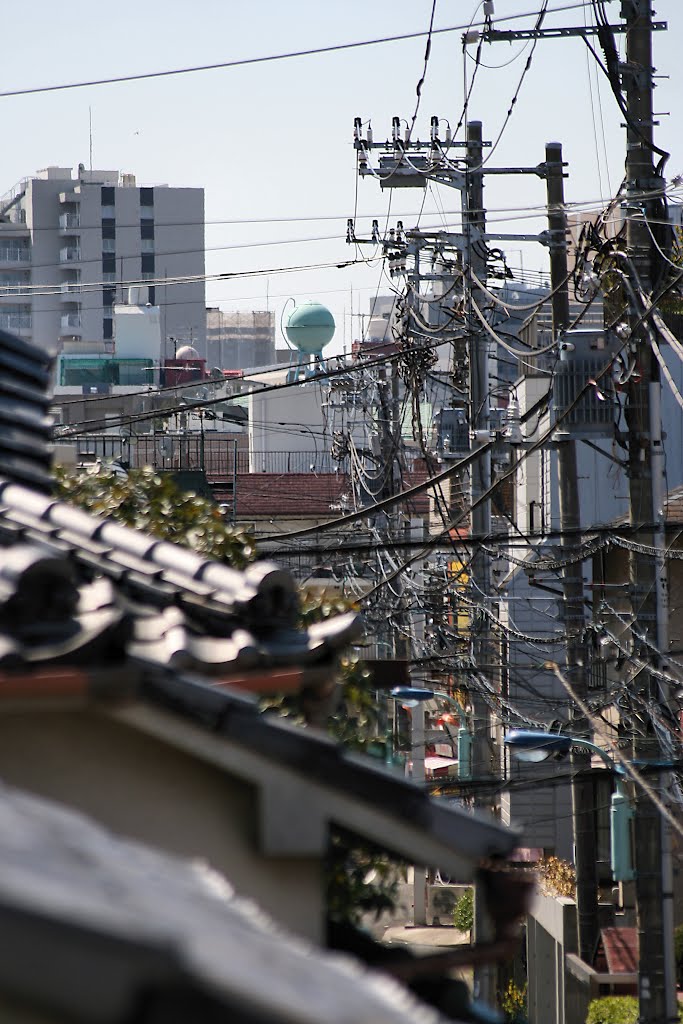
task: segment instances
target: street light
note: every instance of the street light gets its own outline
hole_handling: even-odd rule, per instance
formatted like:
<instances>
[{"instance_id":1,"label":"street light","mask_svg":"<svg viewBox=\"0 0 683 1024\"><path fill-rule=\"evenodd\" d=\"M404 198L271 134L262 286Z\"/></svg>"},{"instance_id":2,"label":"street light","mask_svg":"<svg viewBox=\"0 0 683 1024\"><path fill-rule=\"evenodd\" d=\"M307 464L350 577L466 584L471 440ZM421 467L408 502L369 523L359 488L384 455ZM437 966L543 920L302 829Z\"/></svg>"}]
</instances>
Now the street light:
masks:
<instances>
[{"instance_id":1,"label":"street light","mask_svg":"<svg viewBox=\"0 0 683 1024\"><path fill-rule=\"evenodd\" d=\"M399 686L392 689L390 694L392 698L398 701L408 708L417 708L430 700L444 700L455 706L458 710L460 721L457 737L458 769L458 777L463 780L470 780L472 775L472 755L473 739L472 734L463 720L466 714L465 710L457 699L446 693L422 687ZM416 726L422 732L420 750L424 751L424 709L421 714L414 715L411 721L411 744L413 748L413 761L414 765L413 778L417 781L424 782L424 753L421 758L422 770L421 778L417 779L415 772L415 751L417 747L417 741L414 730Z\"/></svg>"},{"instance_id":2,"label":"street light","mask_svg":"<svg viewBox=\"0 0 683 1024\"><path fill-rule=\"evenodd\" d=\"M507 735L504 742L519 760L543 761L552 755L562 757L575 747L587 749L600 756L609 771L616 775L616 787L610 802L610 861L614 881L633 881L636 875L631 846L633 820L635 816L635 809L625 786L626 771L622 765L614 761L606 751L584 738L529 730L514 730ZM676 994L677 980L673 941L673 872L671 848L669 843L664 843L661 852L661 875L665 882L660 912L665 943L664 954L664 984L667 995L667 1005L676 1006ZM680 767L680 763L667 760L645 760L634 759L631 763L634 767L662 771Z\"/></svg>"},{"instance_id":3,"label":"street light","mask_svg":"<svg viewBox=\"0 0 683 1024\"><path fill-rule=\"evenodd\" d=\"M411 717L411 734L412 778L414 783L420 785L425 783L425 720L424 703L434 697L433 691L422 688L406 686L399 686L391 689L390 696L404 706L413 709ZM413 922L416 927L427 925L427 915L426 871L424 866L413 865L413 907L414 913Z\"/></svg>"},{"instance_id":4,"label":"street light","mask_svg":"<svg viewBox=\"0 0 683 1024\"><path fill-rule=\"evenodd\" d=\"M614 761L608 752L585 738L533 730L513 730L505 736L504 743L518 760L535 763L544 761L551 757L561 758L569 754L572 748L581 748L589 750L600 757L609 771L617 776L615 792L611 795L610 810L610 863L614 881L632 881L635 877L631 846L631 825L634 815L633 803L625 787L626 772L622 765ZM674 762L662 760L642 761L635 760L633 764L637 767L665 770L675 767Z\"/></svg>"}]
</instances>

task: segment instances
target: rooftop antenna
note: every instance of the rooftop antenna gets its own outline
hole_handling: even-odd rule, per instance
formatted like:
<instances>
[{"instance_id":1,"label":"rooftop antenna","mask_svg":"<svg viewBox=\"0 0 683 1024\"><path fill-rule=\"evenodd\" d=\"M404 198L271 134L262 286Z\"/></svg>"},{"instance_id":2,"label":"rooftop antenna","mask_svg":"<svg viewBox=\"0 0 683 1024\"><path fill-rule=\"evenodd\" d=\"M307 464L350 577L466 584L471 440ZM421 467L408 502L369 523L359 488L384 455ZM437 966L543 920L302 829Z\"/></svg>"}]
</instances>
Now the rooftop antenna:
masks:
<instances>
[{"instance_id":1,"label":"rooftop antenna","mask_svg":"<svg viewBox=\"0 0 683 1024\"><path fill-rule=\"evenodd\" d=\"M89 106L89 165L90 173L93 169L93 144L92 121L92 108L93 107Z\"/></svg>"}]
</instances>

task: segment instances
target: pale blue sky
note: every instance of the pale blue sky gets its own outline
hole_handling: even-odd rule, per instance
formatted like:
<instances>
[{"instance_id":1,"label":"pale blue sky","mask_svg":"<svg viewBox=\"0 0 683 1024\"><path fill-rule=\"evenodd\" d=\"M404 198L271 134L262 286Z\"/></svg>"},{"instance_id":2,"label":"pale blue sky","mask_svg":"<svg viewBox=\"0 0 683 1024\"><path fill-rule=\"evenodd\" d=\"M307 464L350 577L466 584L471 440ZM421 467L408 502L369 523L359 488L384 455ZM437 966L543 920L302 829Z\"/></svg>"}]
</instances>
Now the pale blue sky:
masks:
<instances>
[{"instance_id":1,"label":"pale blue sky","mask_svg":"<svg viewBox=\"0 0 683 1024\"><path fill-rule=\"evenodd\" d=\"M92 107L94 166L135 172L139 182L202 186L206 189L207 272L215 273L348 260L354 253L345 243L345 218L355 211L356 181L352 136L353 116L372 119L376 139L388 133L392 115L411 117L426 44L424 38L338 53L142 82L0 99L4 139L0 192L41 166L88 164L88 108ZM191 5L179 0L118 0L115 7L75 1L62 8L49 0L34 0L16 20L4 40L0 90L209 63L423 30L428 26L432 0L346 0L342 3L200 0ZM543 159L545 141L560 140L571 166L566 189L570 201L596 200L617 187L623 171L624 139L620 116L603 75L598 76L603 118L597 117L598 161L590 102L598 96L593 63L589 80L586 46L579 40L540 41L513 116L492 161L496 166L534 164ZM359 334L358 319L351 328L349 312L365 311L381 277L379 267L276 275L207 286L208 302L227 308L265 308L268 289L270 307L279 311L288 296L321 300L332 308L338 323L337 346ZM669 22L669 32L655 35L655 62L660 73L672 76L659 82L655 109L674 113L661 119L656 141L672 151L668 177L683 172L679 125L683 94L680 42L683 37L683 4L678 0L659 0L656 17ZM457 122L464 98L461 31L435 36L418 121L418 135L425 138L432 113ZM479 70L469 116L483 121L485 138L496 138L529 50L505 67ZM500 209L542 204L545 184L539 179L488 179L485 193L491 221L504 231L540 230L543 221L501 220ZM480 5L474 0L437 0L436 26L443 27L467 23ZM358 182L358 215L386 217L388 198L371 179ZM441 188L427 195L422 224L443 223L439 210L457 210L459 193ZM418 190L394 194L391 223L401 214L408 228L422 201ZM210 223L222 220L333 216L341 220L239 225ZM540 0L495 0L496 18L535 10ZM485 64L509 62L522 46L499 43L483 48ZM546 25L583 24L582 9L549 15ZM524 267L538 271L544 264L544 252L524 247ZM511 264L519 264L518 245L508 244ZM618 20L620 3L607 4L613 22ZM533 16L513 25L531 27ZM553 9L567 0L550 0Z\"/></svg>"}]
</instances>

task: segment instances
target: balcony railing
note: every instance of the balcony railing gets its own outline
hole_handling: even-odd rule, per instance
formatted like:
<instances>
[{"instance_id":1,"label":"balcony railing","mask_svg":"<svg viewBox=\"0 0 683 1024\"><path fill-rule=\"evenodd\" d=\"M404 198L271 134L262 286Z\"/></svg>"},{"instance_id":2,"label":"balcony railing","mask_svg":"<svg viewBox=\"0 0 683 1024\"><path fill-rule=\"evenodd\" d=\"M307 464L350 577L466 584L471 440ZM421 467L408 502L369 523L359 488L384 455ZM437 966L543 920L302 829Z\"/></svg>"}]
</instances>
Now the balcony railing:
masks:
<instances>
[{"instance_id":1,"label":"balcony railing","mask_svg":"<svg viewBox=\"0 0 683 1024\"><path fill-rule=\"evenodd\" d=\"M62 213L59 218L59 226L61 230L68 230L80 228L80 216L76 213Z\"/></svg>"},{"instance_id":2,"label":"balcony railing","mask_svg":"<svg viewBox=\"0 0 683 1024\"><path fill-rule=\"evenodd\" d=\"M6 313L0 311L0 328L7 330L27 330L32 328L32 319L31 314L23 314L10 312Z\"/></svg>"},{"instance_id":3,"label":"balcony railing","mask_svg":"<svg viewBox=\"0 0 683 1024\"><path fill-rule=\"evenodd\" d=\"M206 430L203 439L200 433L182 434L166 433L135 435L125 440L109 435L91 435L78 441L78 453L94 451L101 458L119 458L124 450L132 466L152 465L159 468L176 469L204 469L209 478L229 478L250 473L250 455L247 449L235 449L232 440L222 435L212 436L214 431ZM337 471L344 473L346 467L324 452L307 451L303 452L270 452L252 453L252 462L256 467L253 476L268 473L283 476L290 474L331 474Z\"/></svg>"},{"instance_id":4,"label":"balcony railing","mask_svg":"<svg viewBox=\"0 0 683 1024\"><path fill-rule=\"evenodd\" d=\"M6 246L0 248L0 262L15 262L19 263L30 262L31 256L31 250L27 247Z\"/></svg>"},{"instance_id":5,"label":"balcony railing","mask_svg":"<svg viewBox=\"0 0 683 1024\"><path fill-rule=\"evenodd\" d=\"M29 283L27 279L10 279L4 278L0 280L0 295L16 295L25 291Z\"/></svg>"},{"instance_id":6,"label":"balcony railing","mask_svg":"<svg viewBox=\"0 0 683 1024\"><path fill-rule=\"evenodd\" d=\"M59 258L61 263L80 262L81 256L80 248L76 247L65 247L60 250Z\"/></svg>"}]
</instances>

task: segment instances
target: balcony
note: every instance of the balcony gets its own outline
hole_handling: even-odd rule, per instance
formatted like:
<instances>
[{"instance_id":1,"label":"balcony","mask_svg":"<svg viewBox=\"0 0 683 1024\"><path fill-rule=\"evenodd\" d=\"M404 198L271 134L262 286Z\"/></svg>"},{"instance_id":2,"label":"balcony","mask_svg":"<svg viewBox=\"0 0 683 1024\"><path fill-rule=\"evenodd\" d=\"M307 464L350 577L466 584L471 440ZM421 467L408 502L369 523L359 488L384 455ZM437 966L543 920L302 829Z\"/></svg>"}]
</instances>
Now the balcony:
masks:
<instances>
[{"instance_id":1,"label":"balcony","mask_svg":"<svg viewBox=\"0 0 683 1024\"><path fill-rule=\"evenodd\" d=\"M15 265L18 263L29 263L31 259L31 249L25 246L0 246L0 265L4 264Z\"/></svg>"},{"instance_id":2,"label":"balcony","mask_svg":"<svg viewBox=\"0 0 683 1024\"><path fill-rule=\"evenodd\" d=\"M61 316L61 335L69 335L80 334L81 330L81 317L80 313L69 313Z\"/></svg>"},{"instance_id":3,"label":"balcony","mask_svg":"<svg viewBox=\"0 0 683 1024\"><path fill-rule=\"evenodd\" d=\"M60 203L65 204L80 203L81 199L81 195L79 192L72 191L68 192L63 192L59 194L59 199Z\"/></svg>"},{"instance_id":4,"label":"balcony","mask_svg":"<svg viewBox=\"0 0 683 1024\"><path fill-rule=\"evenodd\" d=\"M0 309L0 328L18 334L30 334L32 329L32 318L30 313L4 312Z\"/></svg>"},{"instance_id":5,"label":"balcony","mask_svg":"<svg viewBox=\"0 0 683 1024\"><path fill-rule=\"evenodd\" d=\"M19 297L26 299L29 286L29 278L20 276L6 276L0 278L0 299L7 298L17 299Z\"/></svg>"},{"instance_id":6,"label":"balcony","mask_svg":"<svg viewBox=\"0 0 683 1024\"><path fill-rule=\"evenodd\" d=\"M76 247L65 247L60 250L59 257L60 264L71 263L76 263L81 261L81 255L80 248Z\"/></svg>"},{"instance_id":7,"label":"balcony","mask_svg":"<svg viewBox=\"0 0 683 1024\"><path fill-rule=\"evenodd\" d=\"M80 229L80 215L77 213L62 213L59 217L59 230L60 234L69 233Z\"/></svg>"},{"instance_id":8,"label":"balcony","mask_svg":"<svg viewBox=\"0 0 683 1024\"><path fill-rule=\"evenodd\" d=\"M60 298L62 302L75 302L80 301L83 289L81 282L77 281L70 281L64 282L60 285Z\"/></svg>"}]
</instances>

